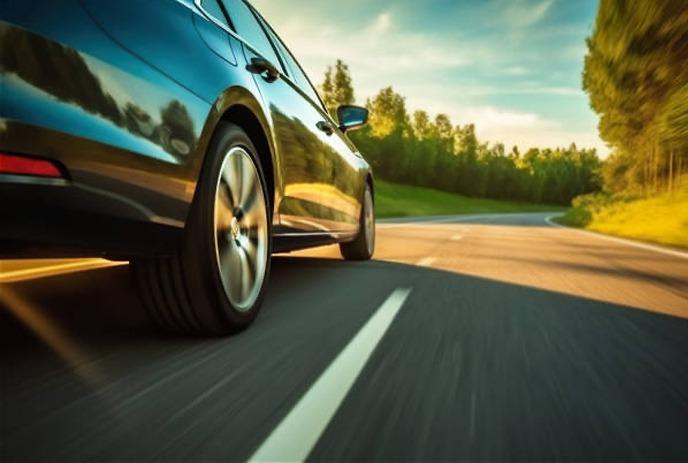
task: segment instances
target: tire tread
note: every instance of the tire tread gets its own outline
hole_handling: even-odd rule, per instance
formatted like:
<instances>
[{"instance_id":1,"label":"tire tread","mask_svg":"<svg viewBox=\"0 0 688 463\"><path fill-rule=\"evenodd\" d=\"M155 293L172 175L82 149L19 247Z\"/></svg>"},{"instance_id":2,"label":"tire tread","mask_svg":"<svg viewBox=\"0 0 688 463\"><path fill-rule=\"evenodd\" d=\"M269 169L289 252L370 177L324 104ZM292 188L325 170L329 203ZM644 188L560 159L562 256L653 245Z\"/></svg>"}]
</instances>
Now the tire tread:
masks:
<instances>
[{"instance_id":1,"label":"tire tread","mask_svg":"<svg viewBox=\"0 0 688 463\"><path fill-rule=\"evenodd\" d=\"M233 124L221 122L206 159L209 165L204 166L198 185L197 194L191 208L184 236L176 252L171 255L156 255L137 258L131 264L133 277L147 311L152 319L165 331L195 335L223 335L240 331L253 321L262 302L262 292L253 309L248 313L234 313L228 301L224 301L214 282L217 276L212 274L213 259L202 252L209 247L207 231L210 195L214 194L212 168L222 154L228 143L240 143L247 146L255 157L255 150L249 138L241 128ZM265 193L267 189L259 159L255 158ZM264 286L268 281L270 264L268 260ZM269 247L268 256L272 253ZM268 224L270 219L268 208Z\"/></svg>"}]
</instances>

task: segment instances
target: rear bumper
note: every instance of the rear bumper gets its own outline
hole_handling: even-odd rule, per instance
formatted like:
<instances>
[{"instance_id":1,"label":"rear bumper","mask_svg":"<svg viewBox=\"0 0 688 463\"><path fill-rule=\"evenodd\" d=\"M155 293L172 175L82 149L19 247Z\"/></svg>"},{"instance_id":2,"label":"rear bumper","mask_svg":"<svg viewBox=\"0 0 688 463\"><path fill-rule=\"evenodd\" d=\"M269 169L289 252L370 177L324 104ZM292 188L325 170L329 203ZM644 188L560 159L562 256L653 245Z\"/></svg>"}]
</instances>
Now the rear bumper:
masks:
<instances>
[{"instance_id":1,"label":"rear bumper","mask_svg":"<svg viewBox=\"0 0 688 463\"><path fill-rule=\"evenodd\" d=\"M183 228L151 222L146 213L104 192L100 192L64 179L50 179L0 174L0 258L97 256L117 258L126 258L136 255L171 252L181 236Z\"/></svg>"},{"instance_id":2,"label":"rear bumper","mask_svg":"<svg viewBox=\"0 0 688 463\"><path fill-rule=\"evenodd\" d=\"M151 165L150 160L132 153L77 136L0 117L0 152L12 155L27 155L49 160L59 166L64 178L59 179L0 174L0 257L60 257L95 256L124 257L149 253L165 253L173 246L183 230L189 205L186 184L165 170L170 166Z\"/></svg>"}]
</instances>

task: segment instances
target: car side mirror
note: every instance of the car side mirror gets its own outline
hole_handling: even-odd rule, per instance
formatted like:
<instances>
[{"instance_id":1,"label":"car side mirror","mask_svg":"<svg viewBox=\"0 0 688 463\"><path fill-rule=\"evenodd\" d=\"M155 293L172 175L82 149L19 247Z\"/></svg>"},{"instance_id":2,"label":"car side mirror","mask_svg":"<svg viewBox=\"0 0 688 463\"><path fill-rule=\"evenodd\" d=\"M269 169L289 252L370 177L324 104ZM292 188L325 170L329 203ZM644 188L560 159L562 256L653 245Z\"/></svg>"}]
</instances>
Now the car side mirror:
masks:
<instances>
[{"instance_id":1,"label":"car side mirror","mask_svg":"<svg viewBox=\"0 0 688 463\"><path fill-rule=\"evenodd\" d=\"M339 127L342 132L345 132L359 128L363 126L368 122L369 112L366 108L352 105L343 105L338 107L337 112Z\"/></svg>"}]
</instances>

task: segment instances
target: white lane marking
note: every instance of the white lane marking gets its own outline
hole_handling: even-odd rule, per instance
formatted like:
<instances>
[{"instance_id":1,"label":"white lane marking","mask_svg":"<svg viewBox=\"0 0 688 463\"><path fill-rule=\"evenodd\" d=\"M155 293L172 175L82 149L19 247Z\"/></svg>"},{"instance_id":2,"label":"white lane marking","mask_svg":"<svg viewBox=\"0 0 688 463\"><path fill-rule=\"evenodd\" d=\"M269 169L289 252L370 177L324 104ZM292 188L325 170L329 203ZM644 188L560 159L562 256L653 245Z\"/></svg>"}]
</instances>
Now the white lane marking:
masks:
<instances>
[{"instance_id":1,"label":"white lane marking","mask_svg":"<svg viewBox=\"0 0 688 463\"><path fill-rule=\"evenodd\" d=\"M416 265L422 267L430 267L436 262L437 258L433 257L425 257L417 262Z\"/></svg>"},{"instance_id":2,"label":"white lane marking","mask_svg":"<svg viewBox=\"0 0 688 463\"><path fill-rule=\"evenodd\" d=\"M561 216L559 215L554 215L546 218L545 220L547 224L554 227L569 230L588 235L601 239L627 245L643 249L687 259L688 259L688 253L653 245L622 238L614 237L591 231L579 229L562 225L552 221L552 219Z\"/></svg>"},{"instance_id":3,"label":"white lane marking","mask_svg":"<svg viewBox=\"0 0 688 463\"><path fill-rule=\"evenodd\" d=\"M388 219L380 219L376 222L376 226L384 229L389 228L393 228L415 226L424 226L428 224L434 224L449 223L453 222L458 223L474 220L487 220L497 218L504 218L539 214L543 214L543 212L534 212L530 213L505 213L485 214L463 215L438 216L423 218L412 218L404 222L384 222ZM403 218L401 219L389 219L390 220L406 220Z\"/></svg>"},{"instance_id":4,"label":"white lane marking","mask_svg":"<svg viewBox=\"0 0 688 463\"><path fill-rule=\"evenodd\" d=\"M481 219L489 219L497 217L499 215L471 215L467 216L452 216L444 218L429 218L425 220L421 219L417 219L412 221L396 223L389 223L379 222L375 225L381 228L385 228L413 227L424 226L428 224L438 224L456 222L462 222Z\"/></svg>"},{"instance_id":5,"label":"white lane marking","mask_svg":"<svg viewBox=\"0 0 688 463\"><path fill-rule=\"evenodd\" d=\"M463 240L463 236L461 235L455 235L450 238L451 241L459 241Z\"/></svg>"},{"instance_id":6,"label":"white lane marking","mask_svg":"<svg viewBox=\"0 0 688 463\"><path fill-rule=\"evenodd\" d=\"M370 357L373 351L395 318L397 314L411 292L411 288L397 288L387 299L344 349L328 367L252 456L248 461L305 461Z\"/></svg>"},{"instance_id":7,"label":"white lane marking","mask_svg":"<svg viewBox=\"0 0 688 463\"><path fill-rule=\"evenodd\" d=\"M100 259L91 259L81 261L19 270L0 273L0 283L9 283L62 274L84 270L117 266L128 265L128 262L113 262Z\"/></svg>"}]
</instances>

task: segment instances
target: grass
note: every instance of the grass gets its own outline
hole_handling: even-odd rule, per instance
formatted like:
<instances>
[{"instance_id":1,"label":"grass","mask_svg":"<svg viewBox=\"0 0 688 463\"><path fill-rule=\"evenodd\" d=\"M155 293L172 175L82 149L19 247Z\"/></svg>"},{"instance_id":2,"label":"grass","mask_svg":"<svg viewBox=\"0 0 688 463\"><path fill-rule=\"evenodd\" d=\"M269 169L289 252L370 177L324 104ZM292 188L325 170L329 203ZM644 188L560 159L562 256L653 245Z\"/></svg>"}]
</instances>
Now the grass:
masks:
<instances>
[{"instance_id":1,"label":"grass","mask_svg":"<svg viewBox=\"0 0 688 463\"><path fill-rule=\"evenodd\" d=\"M376 213L379 218L421 216L448 215L459 214L536 212L549 211L562 211L566 209L558 206L537 205L529 203L473 198L426 188L398 184L376 180Z\"/></svg>"},{"instance_id":2,"label":"grass","mask_svg":"<svg viewBox=\"0 0 688 463\"><path fill-rule=\"evenodd\" d=\"M671 193L666 193L650 197L637 197L605 195L601 194L584 196L574 200L574 207L568 211L566 215L555 220L562 224L586 229L611 235L684 248L688 248L688 178L685 178L681 187Z\"/></svg>"}]
</instances>

